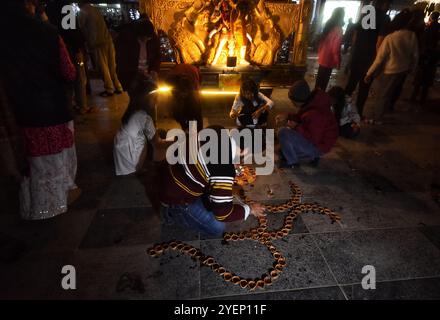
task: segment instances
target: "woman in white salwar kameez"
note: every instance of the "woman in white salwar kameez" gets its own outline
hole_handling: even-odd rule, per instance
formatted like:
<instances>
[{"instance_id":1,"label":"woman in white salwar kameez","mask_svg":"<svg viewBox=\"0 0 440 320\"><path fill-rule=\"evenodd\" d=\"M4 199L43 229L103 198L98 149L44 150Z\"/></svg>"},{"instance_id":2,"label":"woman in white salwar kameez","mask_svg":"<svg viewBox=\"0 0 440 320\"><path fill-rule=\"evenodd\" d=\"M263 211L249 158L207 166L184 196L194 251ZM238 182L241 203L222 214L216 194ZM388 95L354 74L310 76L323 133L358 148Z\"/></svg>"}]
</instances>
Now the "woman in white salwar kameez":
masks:
<instances>
[{"instance_id":1,"label":"woman in white salwar kameez","mask_svg":"<svg viewBox=\"0 0 440 320\"><path fill-rule=\"evenodd\" d=\"M114 142L114 158L116 175L127 175L141 170L146 157L148 141L152 142L151 146L160 142L160 138L156 134L156 130L152 119L148 112L155 106L157 96L155 92L157 88L156 84L149 79L139 75L129 92L130 102L122 119L122 125L115 137Z\"/></svg>"}]
</instances>

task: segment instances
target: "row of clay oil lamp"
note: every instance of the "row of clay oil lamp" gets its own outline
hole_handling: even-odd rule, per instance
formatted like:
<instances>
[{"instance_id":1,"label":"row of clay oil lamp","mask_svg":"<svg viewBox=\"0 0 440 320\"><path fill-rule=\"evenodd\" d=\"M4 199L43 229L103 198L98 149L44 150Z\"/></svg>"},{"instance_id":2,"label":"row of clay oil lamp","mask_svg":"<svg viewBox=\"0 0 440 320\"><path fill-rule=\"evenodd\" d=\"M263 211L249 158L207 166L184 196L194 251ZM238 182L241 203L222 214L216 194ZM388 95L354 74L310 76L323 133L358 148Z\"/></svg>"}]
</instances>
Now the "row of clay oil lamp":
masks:
<instances>
[{"instance_id":1,"label":"row of clay oil lamp","mask_svg":"<svg viewBox=\"0 0 440 320\"><path fill-rule=\"evenodd\" d=\"M258 218L259 226L246 231L224 234L224 241L237 241L249 239L257 241L266 246L273 256L275 260L273 267L265 274L261 277L256 279L246 279L234 274L215 261L213 257L204 255L201 250L190 245L177 241L172 241L156 245L147 251L150 256L157 257L161 255L167 250L174 250L190 256L194 259L200 261L201 264L210 268L227 282L252 290L258 288L262 289L266 286L271 285L279 276L287 264L286 260L273 244L270 241L270 239L279 239L288 235L293 228L293 221L301 213L310 211L327 215L333 222L341 220L339 216L328 208L322 207L315 203L309 204L300 204L302 193L298 186L289 181L292 193L292 198L284 204L278 205L269 205L265 207L267 212L280 213L289 210L291 211L284 219L283 225L279 230L267 231L267 217L262 217ZM244 195L241 196L246 203L253 203Z\"/></svg>"}]
</instances>

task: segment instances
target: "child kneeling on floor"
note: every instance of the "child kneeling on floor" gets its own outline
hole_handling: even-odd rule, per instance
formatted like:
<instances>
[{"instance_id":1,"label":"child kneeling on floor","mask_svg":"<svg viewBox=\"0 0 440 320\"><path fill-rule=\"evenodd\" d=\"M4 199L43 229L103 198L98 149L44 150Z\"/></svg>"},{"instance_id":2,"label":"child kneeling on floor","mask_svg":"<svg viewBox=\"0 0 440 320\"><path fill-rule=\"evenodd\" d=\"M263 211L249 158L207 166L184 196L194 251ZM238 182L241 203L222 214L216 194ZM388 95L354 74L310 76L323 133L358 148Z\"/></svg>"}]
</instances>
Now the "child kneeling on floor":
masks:
<instances>
[{"instance_id":1,"label":"child kneeling on floor","mask_svg":"<svg viewBox=\"0 0 440 320\"><path fill-rule=\"evenodd\" d=\"M353 106L349 98L346 98L344 89L338 86L333 86L328 92L328 93L332 99L332 108L339 126L339 132L340 136L347 138L352 139L358 136L360 132L360 121L361 119L357 111L355 106Z\"/></svg>"},{"instance_id":2,"label":"child kneeling on floor","mask_svg":"<svg viewBox=\"0 0 440 320\"><path fill-rule=\"evenodd\" d=\"M331 98L327 93L318 88L311 92L306 80L297 80L289 90L288 96L294 106L300 109L297 114L278 115L276 119L278 124L284 122L288 124L278 130L278 135L281 151L282 161L280 161L280 167L287 168L296 168L300 166L300 160L308 159L313 166L317 166L321 156L330 151L336 142L338 135L338 128L335 117L331 110Z\"/></svg>"},{"instance_id":3,"label":"child kneeling on floor","mask_svg":"<svg viewBox=\"0 0 440 320\"><path fill-rule=\"evenodd\" d=\"M135 81L129 91L130 102L122 118L122 125L115 137L114 142L114 158L116 175L127 175L141 170L147 154L147 148L148 142L152 142L152 146L162 142L158 136L152 119L149 114L151 109L155 106L157 95L155 91L157 87L155 83L145 77L139 76Z\"/></svg>"}]
</instances>

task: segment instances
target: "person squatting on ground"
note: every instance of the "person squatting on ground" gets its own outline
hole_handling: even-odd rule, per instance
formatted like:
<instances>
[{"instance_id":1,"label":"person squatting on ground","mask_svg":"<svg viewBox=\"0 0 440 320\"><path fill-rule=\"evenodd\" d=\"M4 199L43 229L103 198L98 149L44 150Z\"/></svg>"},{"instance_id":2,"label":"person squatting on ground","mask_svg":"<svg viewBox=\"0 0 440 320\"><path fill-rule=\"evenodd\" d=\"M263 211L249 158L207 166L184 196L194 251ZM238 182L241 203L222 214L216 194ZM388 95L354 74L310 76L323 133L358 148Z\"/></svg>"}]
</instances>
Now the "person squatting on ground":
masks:
<instances>
[{"instance_id":1,"label":"person squatting on ground","mask_svg":"<svg viewBox=\"0 0 440 320\"><path fill-rule=\"evenodd\" d=\"M221 143L222 138L221 134L222 126L209 126L217 135L218 146L216 161L207 162L201 148L204 144L200 142L200 148L193 153L188 150L190 136L186 134L186 157L179 157L179 162L175 164L165 163L161 171L160 179L162 194L161 192L162 214L167 223L175 223L210 236L222 236L225 230L225 222L230 222L238 220L245 220L251 215L258 217L264 215L264 206L256 203L250 206L243 204L233 204L234 195L232 190L236 173L232 155L235 154L235 143L230 138L228 143ZM221 156L226 153L230 154L227 162L222 162ZM210 160L215 157L211 153ZM224 150L227 146L228 150Z\"/></svg>"},{"instance_id":2,"label":"person squatting on ground","mask_svg":"<svg viewBox=\"0 0 440 320\"><path fill-rule=\"evenodd\" d=\"M70 109L71 100L66 89L66 84L72 84L76 76L75 68L70 59L66 46L54 27L47 23L35 19L35 1L6 0L3 4L5 18L0 20L0 30L14 30L14 32L2 32L3 40L9 44L0 51L1 70L7 80L4 84L17 122L21 129L27 157L27 169L22 179L20 193L20 214L23 219L34 220L51 218L67 211L68 202L79 196L80 191L75 184L77 161L74 140L73 118Z\"/></svg>"},{"instance_id":3,"label":"person squatting on ground","mask_svg":"<svg viewBox=\"0 0 440 320\"><path fill-rule=\"evenodd\" d=\"M277 116L279 122L287 120L287 126L283 127L278 130L278 138L280 143L282 156L286 159L281 162L281 167L295 168L299 166L301 160L310 159L313 165L317 166L321 156L329 151L334 145L338 136L338 126L334 115L331 109L331 99L329 95L320 89L316 89L311 93L306 80L299 80L293 84L289 91L289 98L295 106L299 107L300 111L296 114L282 115Z\"/></svg>"},{"instance_id":4,"label":"person squatting on ground","mask_svg":"<svg viewBox=\"0 0 440 320\"><path fill-rule=\"evenodd\" d=\"M128 92L130 96L130 102L122 118L122 124L114 139L114 158L116 175L127 175L141 170L145 161L147 154L148 142L151 142L150 146L154 147L160 144L164 143L157 134L152 118L149 114L156 103L157 95L154 91L158 88L151 78L147 78L139 74L132 84Z\"/></svg>"},{"instance_id":5,"label":"person squatting on ground","mask_svg":"<svg viewBox=\"0 0 440 320\"><path fill-rule=\"evenodd\" d=\"M339 126L339 132L340 136L351 139L357 137L360 133L360 123L361 119L355 107L352 105L351 98L345 96L345 91L342 87L334 86L328 92L328 93L332 99L332 108L336 119Z\"/></svg>"},{"instance_id":6,"label":"person squatting on ground","mask_svg":"<svg viewBox=\"0 0 440 320\"><path fill-rule=\"evenodd\" d=\"M115 50L112 38L104 19L98 8L91 5L84 0L79 1L80 12L78 18L79 26L82 31L85 38L88 49L94 58L100 69L104 82L105 91L100 93L101 96L106 97L113 96L114 93L121 94L123 90L121 83L119 81L116 70Z\"/></svg>"},{"instance_id":7,"label":"person squatting on ground","mask_svg":"<svg viewBox=\"0 0 440 320\"><path fill-rule=\"evenodd\" d=\"M236 120L237 126L240 128L248 128L265 127L267 124L269 112L274 107L274 102L259 91L258 85L251 79L244 80L240 88L240 93L236 96L230 112L230 117Z\"/></svg>"},{"instance_id":8,"label":"person squatting on ground","mask_svg":"<svg viewBox=\"0 0 440 320\"><path fill-rule=\"evenodd\" d=\"M341 47L343 36L343 29L345 12L344 8L336 8L333 12L331 18L326 23L319 41L318 56L318 61L319 65L315 88L319 88L324 91L325 91L329 82L332 71L335 68L339 69L341 62Z\"/></svg>"},{"instance_id":9,"label":"person squatting on ground","mask_svg":"<svg viewBox=\"0 0 440 320\"><path fill-rule=\"evenodd\" d=\"M407 75L416 68L418 60L418 40L416 34L410 29L411 13L408 9L403 10L393 19L391 28L395 31L386 36L381 45L374 61L367 72L364 81L369 84L379 74L382 74L378 80L378 87L374 110L374 122L380 123L384 112L392 109L400 94Z\"/></svg>"},{"instance_id":10,"label":"person squatting on ground","mask_svg":"<svg viewBox=\"0 0 440 320\"><path fill-rule=\"evenodd\" d=\"M350 72L345 91L348 96L352 96L357 86L358 90L355 105L357 108L359 114L363 119L363 110L368 97L371 84L363 81L368 70L375 58L377 49L385 36L388 35L390 19L387 14L392 0L377 0L374 2L375 12L372 14L375 14L376 28L363 28L361 23L356 24L354 38L352 46L351 59L348 66Z\"/></svg>"}]
</instances>

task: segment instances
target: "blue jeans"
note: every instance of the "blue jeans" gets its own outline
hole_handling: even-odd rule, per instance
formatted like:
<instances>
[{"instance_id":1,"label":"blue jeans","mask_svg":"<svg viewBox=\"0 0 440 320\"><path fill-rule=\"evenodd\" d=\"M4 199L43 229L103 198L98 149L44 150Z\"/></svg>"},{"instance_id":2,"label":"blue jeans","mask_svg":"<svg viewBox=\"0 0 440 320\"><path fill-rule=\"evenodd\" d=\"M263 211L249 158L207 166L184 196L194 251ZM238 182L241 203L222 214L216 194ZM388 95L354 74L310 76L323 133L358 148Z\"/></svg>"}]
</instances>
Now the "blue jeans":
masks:
<instances>
[{"instance_id":1,"label":"blue jeans","mask_svg":"<svg viewBox=\"0 0 440 320\"><path fill-rule=\"evenodd\" d=\"M208 211L205 207L201 199L200 198L191 204L177 205L168 205L162 204L161 211L166 224L171 224L175 223L184 227L198 231L206 235L220 237L222 236L225 230L225 223L217 220L212 212Z\"/></svg>"},{"instance_id":2,"label":"blue jeans","mask_svg":"<svg viewBox=\"0 0 440 320\"><path fill-rule=\"evenodd\" d=\"M278 136L280 143L281 147L281 151L285 158L288 165L298 164L301 159L308 159L312 160L316 158L320 157L321 153L316 147L299 133L295 130L285 127L278 130Z\"/></svg>"}]
</instances>

